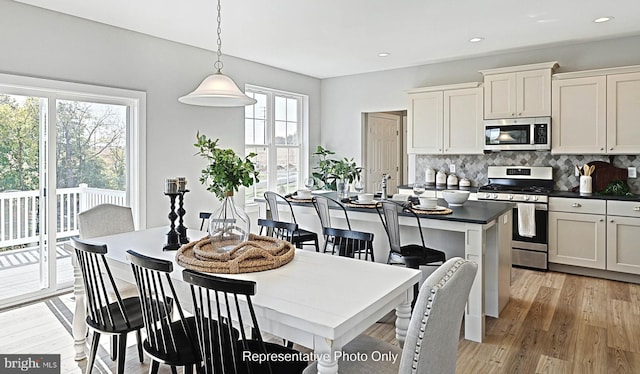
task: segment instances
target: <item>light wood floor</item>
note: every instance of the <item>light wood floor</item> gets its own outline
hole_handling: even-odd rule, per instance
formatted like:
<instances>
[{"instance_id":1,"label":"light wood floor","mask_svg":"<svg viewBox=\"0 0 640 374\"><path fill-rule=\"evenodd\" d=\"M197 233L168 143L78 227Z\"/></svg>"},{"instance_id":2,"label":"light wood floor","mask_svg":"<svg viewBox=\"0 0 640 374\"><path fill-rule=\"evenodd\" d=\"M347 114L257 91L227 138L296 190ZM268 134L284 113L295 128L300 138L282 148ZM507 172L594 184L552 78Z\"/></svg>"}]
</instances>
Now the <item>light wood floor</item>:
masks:
<instances>
[{"instance_id":1,"label":"light wood floor","mask_svg":"<svg viewBox=\"0 0 640 374\"><path fill-rule=\"evenodd\" d=\"M640 373L640 285L591 278L551 272L544 273L514 268L511 300L499 319L486 318L486 342L479 344L461 339L459 347L457 373ZM0 353L60 353L62 362L62 373L80 373L84 371L84 361L78 363L73 360L73 341L70 334L70 322L73 305L70 295L63 296L0 313ZM370 328L367 333L395 344L394 317L390 315ZM127 373L148 373L148 358L143 365L138 362L135 347L131 345L127 353ZM100 352L101 356L93 373L109 373L115 367L108 358L106 348L108 341L103 339L105 346ZM160 373L170 373L169 368L161 366Z\"/></svg>"}]
</instances>

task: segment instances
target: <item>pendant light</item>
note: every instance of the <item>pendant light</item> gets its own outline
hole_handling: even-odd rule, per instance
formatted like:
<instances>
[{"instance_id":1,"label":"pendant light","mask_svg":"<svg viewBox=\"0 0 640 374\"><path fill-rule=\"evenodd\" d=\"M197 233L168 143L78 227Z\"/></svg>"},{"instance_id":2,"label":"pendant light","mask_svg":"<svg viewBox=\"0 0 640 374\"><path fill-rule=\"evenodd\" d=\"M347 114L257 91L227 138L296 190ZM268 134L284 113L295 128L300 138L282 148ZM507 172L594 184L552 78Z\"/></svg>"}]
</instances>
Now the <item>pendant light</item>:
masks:
<instances>
[{"instance_id":1,"label":"pendant light","mask_svg":"<svg viewBox=\"0 0 640 374\"><path fill-rule=\"evenodd\" d=\"M192 92L179 98L178 101L185 104L202 106L221 107L236 107L256 104L257 101L243 93L232 79L221 72L223 65L221 59L221 29L220 0L217 0L217 61L213 64L217 72L206 77L198 87Z\"/></svg>"}]
</instances>

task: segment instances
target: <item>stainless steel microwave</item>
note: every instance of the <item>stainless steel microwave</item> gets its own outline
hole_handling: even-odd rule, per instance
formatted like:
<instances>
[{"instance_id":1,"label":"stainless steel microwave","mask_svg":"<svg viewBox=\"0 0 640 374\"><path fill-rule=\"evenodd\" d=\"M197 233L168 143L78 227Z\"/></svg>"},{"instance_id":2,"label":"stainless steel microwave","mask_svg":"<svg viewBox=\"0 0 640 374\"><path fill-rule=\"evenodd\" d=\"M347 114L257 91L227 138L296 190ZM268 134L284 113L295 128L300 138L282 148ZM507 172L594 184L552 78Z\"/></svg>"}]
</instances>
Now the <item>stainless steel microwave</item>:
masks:
<instances>
[{"instance_id":1,"label":"stainless steel microwave","mask_svg":"<svg viewBox=\"0 0 640 374\"><path fill-rule=\"evenodd\" d=\"M551 149L551 117L534 117L532 118L502 119L500 120L488 120L484 121L484 136L485 140L484 147L485 151L535 150L540 151Z\"/></svg>"}]
</instances>

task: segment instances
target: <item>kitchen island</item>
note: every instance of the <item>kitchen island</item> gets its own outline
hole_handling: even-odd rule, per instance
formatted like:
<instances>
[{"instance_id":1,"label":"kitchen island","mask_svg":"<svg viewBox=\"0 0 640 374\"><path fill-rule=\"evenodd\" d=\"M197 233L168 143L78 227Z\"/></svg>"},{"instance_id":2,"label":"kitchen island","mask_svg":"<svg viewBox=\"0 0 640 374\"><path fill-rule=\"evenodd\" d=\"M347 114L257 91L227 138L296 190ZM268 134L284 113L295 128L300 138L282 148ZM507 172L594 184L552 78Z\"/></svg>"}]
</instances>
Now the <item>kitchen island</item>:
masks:
<instances>
[{"instance_id":1,"label":"kitchen island","mask_svg":"<svg viewBox=\"0 0 640 374\"><path fill-rule=\"evenodd\" d=\"M485 315L497 318L509 299L510 295L511 263L512 213L513 203L485 201L467 201L462 207L452 207L452 213L445 215L421 215L421 222L427 246L444 251L447 257L459 256L478 264L478 272L470 293L468 306L465 312L465 338L482 343L485 327ZM353 230L366 231L374 233L374 253L376 262L386 262L389 251L389 243L376 209L360 207L347 207L350 222ZM300 227L320 233L322 232L317 214L311 203L292 201L295 216ZM419 242L419 234L416 229L418 222L411 216L400 216L402 243ZM346 228L342 211L338 209L332 209L332 226ZM261 217L267 217L266 204L261 204L260 211ZM281 217L287 214L284 204L280 209ZM440 198L437 205L446 207L447 203ZM329 197L335 198L335 194L329 193Z\"/></svg>"}]
</instances>

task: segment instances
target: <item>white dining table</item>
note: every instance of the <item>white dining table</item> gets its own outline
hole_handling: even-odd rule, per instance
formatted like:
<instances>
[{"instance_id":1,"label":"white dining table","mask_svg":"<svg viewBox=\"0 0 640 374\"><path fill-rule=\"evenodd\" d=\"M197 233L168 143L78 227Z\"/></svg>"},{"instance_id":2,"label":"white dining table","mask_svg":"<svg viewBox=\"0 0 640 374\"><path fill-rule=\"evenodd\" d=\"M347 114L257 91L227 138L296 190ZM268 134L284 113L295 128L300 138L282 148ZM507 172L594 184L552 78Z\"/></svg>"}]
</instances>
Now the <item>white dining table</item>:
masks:
<instances>
[{"instance_id":1,"label":"white dining table","mask_svg":"<svg viewBox=\"0 0 640 374\"><path fill-rule=\"evenodd\" d=\"M259 272L229 275L216 274L222 276L253 281L257 283L257 292L253 300L260 327L264 331L313 350L318 362L318 373L338 373L338 357L343 346L395 309L396 319L396 337L401 345L405 338L411 314L411 302L413 298L413 285L420 280L421 272L417 270L297 249L293 260L280 268ZM174 270L171 276L175 286L180 292L179 297L182 307L189 312L193 309L187 283L182 280L182 267L175 262L176 251L162 251L168 227L150 229L89 239L93 242L106 244L108 249L106 258L114 277L133 283L134 278L125 252L130 249L145 255L173 261ZM77 360L85 357L86 333L84 294L80 271L76 269L74 291L76 295L76 304L73 327ZM193 240L206 236L204 232L189 230L188 234Z\"/></svg>"}]
</instances>

